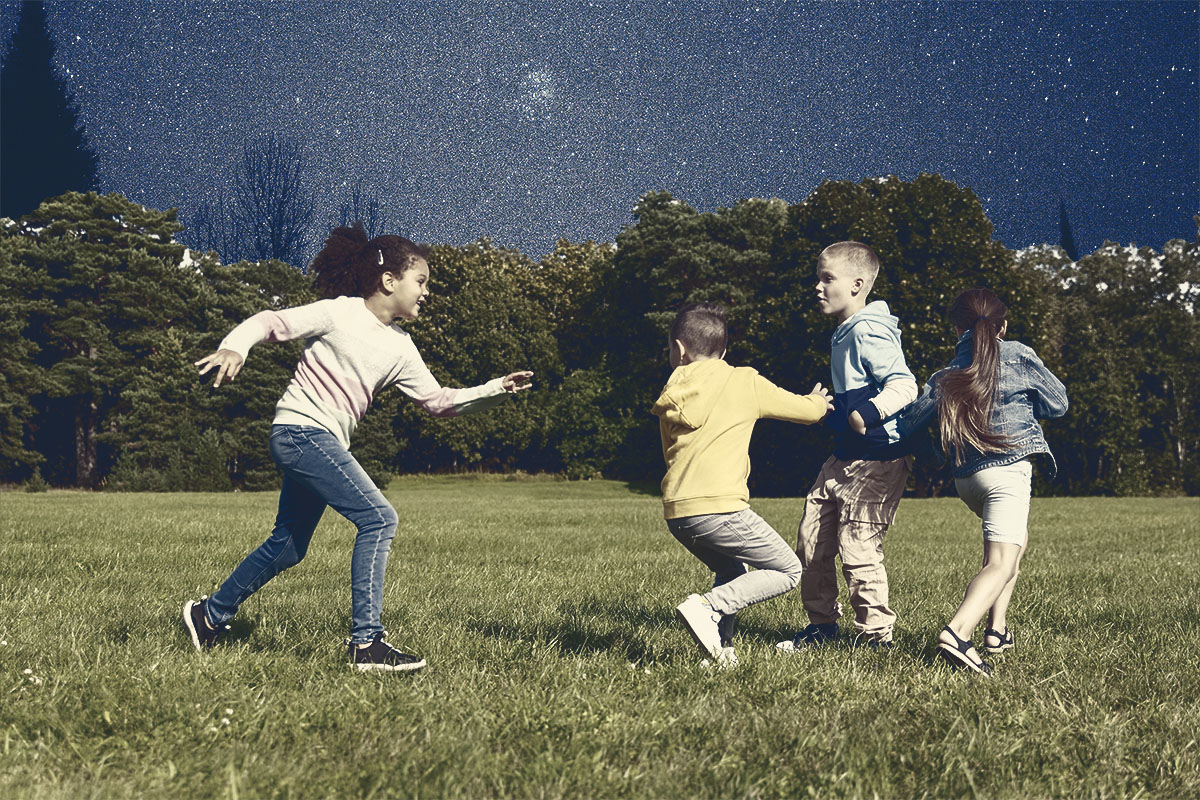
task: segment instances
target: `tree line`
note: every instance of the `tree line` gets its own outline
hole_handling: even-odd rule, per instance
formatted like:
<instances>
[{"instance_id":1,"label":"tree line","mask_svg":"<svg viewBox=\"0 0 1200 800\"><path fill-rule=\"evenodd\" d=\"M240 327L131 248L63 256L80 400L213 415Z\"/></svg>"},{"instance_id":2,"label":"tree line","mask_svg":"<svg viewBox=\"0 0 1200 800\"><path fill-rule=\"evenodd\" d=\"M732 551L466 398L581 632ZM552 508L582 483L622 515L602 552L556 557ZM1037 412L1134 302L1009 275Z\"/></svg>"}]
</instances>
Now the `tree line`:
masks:
<instances>
[{"instance_id":1,"label":"tree line","mask_svg":"<svg viewBox=\"0 0 1200 800\"><path fill-rule=\"evenodd\" d=\"M827 181L800 203L753 199L701 213L663 191L645 194L614 244L562 241L540 261L487 241L432 247L432 296L410 331L434 374L446 385L472 385L521 366L536 370L537 389L486 415L447 420L426 417L396 389L381 393L360 426L351 448L376 480L409 472L522 471L654 482L662 470L656 419L648 411L670 371L664 356L667 324L681 303L707 299L727 305L731 328L730 363L752 365L784 387L804 393L817 381L828 384L830 322L815 307L815 257L828 243L851 238L872 244L884 263L873 294L899 316L908 363L921 381L949 360L955 341L944 311L959 290L988 285L1010 305L1010 335L1033 346L1068 386L1073 409L1046 429L1061 475L1041 492L1071 494L1197 494L1199 336L1193 305L1200 290L1200 241L1173 240L1159 251L1108 244L1074 262L1056 245L1011 252L992 238L992 227L973 192L932 174L910 180ZM116 195L69 193L44 201L32 214L0 224L0 481L133 490L268 489L278 480L265 445L275 403L288 382L303 343L259 346L235 382L215 391L197 376L191 362L213 350L232 326L261 309L293 306L318 299L304 271L278 259L223 262L216 253L190 250L175 211L150 210ZM759 494L800 495L829 452L831 438L822 428L763 421L752 442L752 491ZM947 490L947 475L924 461L916 473L912 491L925 496Z\"/></svg>"}]
</instances>

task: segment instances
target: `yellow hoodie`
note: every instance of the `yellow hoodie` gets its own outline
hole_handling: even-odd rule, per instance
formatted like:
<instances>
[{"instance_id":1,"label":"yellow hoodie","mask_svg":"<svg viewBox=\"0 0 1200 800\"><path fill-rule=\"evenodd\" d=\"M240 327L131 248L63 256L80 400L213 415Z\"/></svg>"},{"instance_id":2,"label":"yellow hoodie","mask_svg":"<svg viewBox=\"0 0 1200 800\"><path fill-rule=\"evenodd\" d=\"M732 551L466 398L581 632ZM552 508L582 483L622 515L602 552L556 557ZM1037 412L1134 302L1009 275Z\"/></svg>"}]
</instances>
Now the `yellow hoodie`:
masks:
<instances>
[{"instance_id":1,"label":"yellow hoodie","mask_svg":"<svg viewBox=\"0 0 1200 800\"><path fill-rule=\"evenodd\" d=\"M749 367L734 368L721 359L707 359L676 367L651 411L660 418L660 430L667 469L662 486L665 519L705 514L736 512L749 507L748 479L750 468L748 447L755 422L762 417L809 424L820 421L826 413L826 401L818 394L799 396L778 387Z\"/></svg>"}]
</instances>

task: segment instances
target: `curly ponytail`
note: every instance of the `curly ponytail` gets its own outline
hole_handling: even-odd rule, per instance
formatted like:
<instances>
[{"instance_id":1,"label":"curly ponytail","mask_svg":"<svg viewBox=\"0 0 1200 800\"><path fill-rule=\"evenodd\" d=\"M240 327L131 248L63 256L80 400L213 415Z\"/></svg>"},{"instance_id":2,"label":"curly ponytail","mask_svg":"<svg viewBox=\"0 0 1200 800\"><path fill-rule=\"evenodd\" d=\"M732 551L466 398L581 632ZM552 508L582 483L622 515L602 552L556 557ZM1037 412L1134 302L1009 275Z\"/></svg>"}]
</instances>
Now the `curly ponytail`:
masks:
<instances>
[{"instance_id":1,"label":"curly ponytail","mask_svg":"<svg viewBox=\"0 0 1200 800\"><path fill-rule=\"evenodd\" d=\"M361 222L357 222L351 227L336 227L327 239L323 248L313 260L309 270L318 289L324 297L355 296L370 297L379 287L382 274L389 271L401 276L418 259L427 259L429 249L400 236L386 235L369 240Z\"/></svg>"},{"instance_id":2,"label":"curly ponytail","mask_svg":"<svg viewBox=\"0 0 1200 800\"><path fill-rule=\"evenodd\" d=\"M965 460L964 447L969 446L982 453L1004 451L1009 445L1008 437L992 430L991 419L999 384L999 337L1004 325L1008 309L989 289L977 288L960 293L950 308L949 318L960 331L973 330L973 358L969 367L948 371L938 382L938 409L942 447L948 456L953 449L958 464Z\"/></svg>"}]
</instances>

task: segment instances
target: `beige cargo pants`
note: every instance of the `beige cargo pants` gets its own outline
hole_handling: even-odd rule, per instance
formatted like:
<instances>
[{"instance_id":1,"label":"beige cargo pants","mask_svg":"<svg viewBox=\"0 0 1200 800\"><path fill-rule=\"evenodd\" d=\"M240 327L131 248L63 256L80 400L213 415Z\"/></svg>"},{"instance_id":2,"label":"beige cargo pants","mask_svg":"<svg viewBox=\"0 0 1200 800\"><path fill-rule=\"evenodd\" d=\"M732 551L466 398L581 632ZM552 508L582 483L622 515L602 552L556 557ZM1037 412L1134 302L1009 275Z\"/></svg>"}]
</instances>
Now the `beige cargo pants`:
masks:
<instances>
[{"instance_id":1,"label":"beige cargo pants","mask_svg":"<svg viewBox=\"0 0 1200 800\"><path fill-rule=\"evenodd\" d=\"M840 556L851 605L855 613L855 626L861 638L890 643L896 615L889 607L888 579L883 562L883 539L893 520L912 465L912 457L906 457L890 461L845 460L829 457L807 496L804 517L799 528L797 551L804 568L801 580L801 598L811 623L820 624L836 623L841 615L835 557Z\"/></svg>"}]
</instances>

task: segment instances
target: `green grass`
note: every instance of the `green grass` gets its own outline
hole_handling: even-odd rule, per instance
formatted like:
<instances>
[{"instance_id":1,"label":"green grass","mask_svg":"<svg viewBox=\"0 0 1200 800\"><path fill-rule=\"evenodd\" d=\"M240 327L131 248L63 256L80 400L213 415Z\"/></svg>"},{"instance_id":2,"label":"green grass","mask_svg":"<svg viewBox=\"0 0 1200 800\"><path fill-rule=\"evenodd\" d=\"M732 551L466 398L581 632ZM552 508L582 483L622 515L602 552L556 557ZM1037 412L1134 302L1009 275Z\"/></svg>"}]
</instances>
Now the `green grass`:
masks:
<instances>
[{"instance_id":1,"label":"green grass","mask_svg":"<svg viewBox=\"0 0 1200 800\"><path fill-rule=\"evenodd\" d=\"M270 529L276 497L272 494L134 495L61 492L0 494L0 796L7 798L168 797L688 797L1200 797L1200 688L1196 652L1200 611L1200 502L1195 499L1034 499L1030 546L1010 617L1018 649L1000 658L991 681L950 672L932 660L933 637L955 607L982 554L976 520L957 500L905 500L886 547L898 644L890 655L839 644L817 652L777 656L774 641L803 622L798 592L752 607L741 615L738 670L713 674L699 667L691 640L673 620L673 606L709 577L667 533L657 499L614 483L408 478L395 481L387 493L403 520L389 562L384 618L395 642L425 655L430 667L417 675L363 675L344 664L351 526L329 512L304 563L276 579L241 609L228 644L199 655L185 639L177 617L183 600L209 592ZM791 540L801 512L800 500L763 499L754 507Z\"/></svg>"}]
</instances>

